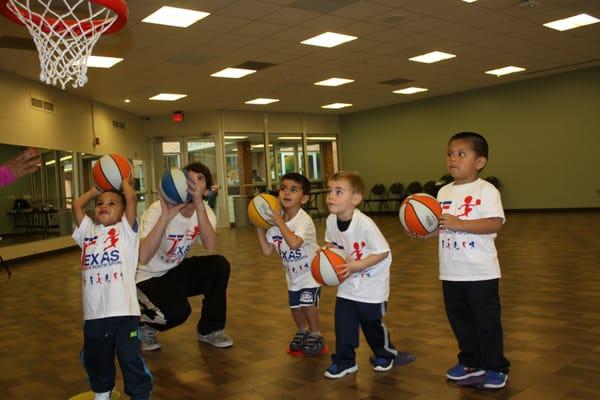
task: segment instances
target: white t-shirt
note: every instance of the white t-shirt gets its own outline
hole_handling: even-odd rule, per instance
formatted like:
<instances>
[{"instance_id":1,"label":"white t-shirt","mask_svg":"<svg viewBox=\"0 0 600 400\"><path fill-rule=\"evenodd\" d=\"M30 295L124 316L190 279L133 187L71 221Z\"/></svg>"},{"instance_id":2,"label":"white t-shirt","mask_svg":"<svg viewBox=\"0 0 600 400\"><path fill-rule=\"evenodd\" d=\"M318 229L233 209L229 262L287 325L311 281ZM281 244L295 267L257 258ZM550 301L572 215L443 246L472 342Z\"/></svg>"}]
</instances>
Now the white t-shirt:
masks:
<instances>
[{"instance_id":1,"label":"white t-shirt","mask_svg":"<svg viewBox=\"0 0 600 400\"><path fill-rule=\"evenodd\" d=\"M266 238L269 243L273 244L282 261L286 276L289 291L297 291L301 289L320 287L319 283L313 278L311 271L311 263L318 248L316 236L316 229L312 219L303 209L300 209L294 218L286 222L287 227L296 235L303 239L303 243L301 247L297 249L291 249L283 237L280 230L277 226L273 226L266 231Z\"/></svg>"},{"instance_id":2,"label":"white t-shirt","mask_svg":"<svg viewBox=\"0 0 600 400\"><path fill-rule=\"evenodd\" d=\"M120 222L114 225L106 226L94 223L92 219L86 215L74 232L72 236L76 242L82 249L81 263L82 275L82 297L84 320L90 320L118 316L140 316L135 281L135 273L137 265L139 252L139 237L137 232L132 229L124 214Z\"/></svg>"},{"instance_id":3,"label":"white t-shirt","mask_svg":"<svg viewBox=\"0 0 600 400\"><path fill-rule=\"evenodd\" d=\"M440 270L439 279L449 281L480 281L500 278L501 274L494 240L497 234L479 234L441 229L439 233L439 250ZM490 183L482 179L478 179L470 183L457 185L451 183L441 188L437 196L442 208L442 213L454 215L463 220L470 220L496 217L501 218L504 224L505 217L499 191Z\"/></svg>"},{"instance_id":4,"label":"white t-shirt","mask_svg":"<svg viewBox=\"0 0 600 400\"><path fill-rule=\"evenodd\" d=\"M201 243L200 232L198 224L197 212L195 210L191 217L186 218L180 212L171 220L167 227L156 252L146 265L139 265L136 276L136 282L138 283L154 277L159 277L165 274L171 269L179 265L188 254L192 246L196 242ZM141 224L141 239L145 238L151 231L157 222L161 214L161 210L160 201L156 201L147 208L142 217ZM212 210L205 202L205 209L210 223L214 230L216 224L216 216Z\"/></svg>"},{"instance_id":5,"label":"white t-shirt","mask_svg":"<svg viewBox=\"0 0 600 400\"><path fill-rule=\"evenodd\" d=\"M339 297L351 300L368 303L380 303L388 300L389 295L391 255L390 247L374 221L356 208L347 231L341 232L337 226L337 218L335 214L330 214L327 219L326 224L325 242L331 242L338 249L343 250L346 259L359 260L365 258L372 254L379 254L388 252L388 256L376 264L361 271L352 274L343 282L339 285L337 295Z\"/></svg>"}]
</instances>

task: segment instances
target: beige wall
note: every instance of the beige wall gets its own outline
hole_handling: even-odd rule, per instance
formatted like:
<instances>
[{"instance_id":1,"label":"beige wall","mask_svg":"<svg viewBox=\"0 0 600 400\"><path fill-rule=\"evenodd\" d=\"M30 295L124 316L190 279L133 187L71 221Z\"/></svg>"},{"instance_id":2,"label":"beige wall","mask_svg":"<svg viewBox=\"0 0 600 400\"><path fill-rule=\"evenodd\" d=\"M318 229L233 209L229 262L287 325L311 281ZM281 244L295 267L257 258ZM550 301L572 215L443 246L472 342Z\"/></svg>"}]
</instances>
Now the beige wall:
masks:
<instances>
[{"instance_id":1,"label":"beige wall","mask_svg":"<svg viewBox=\"0 0 600 400\"><path fill-rule=\"evenodd\" d=\"M360 171L368 188L378 181L387 185L398 180L405 185L414 179L423 182L441 177L445 172L445 152L448 139L456 132L467 130L481 132L490 144L490 158L482 176L495 175L503 183L502 194L505 208L514 209L575 208L600 207L600 71L600 67L577 71L487 88L342 116L340 120L344 169Z\"/></svg>"},{"instance_id":2,"label":"beige wall","mask_svg":"<svg viewBox=\"0 0 600 400\"><path fill-rule=\"evenodd\" d=\"M104 154L110 152L118 152L130 158L146 160L147 146L142 127L142 119L134 115L92 101L44 84L27 80L5 72L0 73L0 143L62 150ZM30 107L30 96L54 103L54 112L47 112ZM125 123L125 129L113 128L113 120ZM94 135L100 139L100 145L93 146Z\"/></svg>"}]
</instances>

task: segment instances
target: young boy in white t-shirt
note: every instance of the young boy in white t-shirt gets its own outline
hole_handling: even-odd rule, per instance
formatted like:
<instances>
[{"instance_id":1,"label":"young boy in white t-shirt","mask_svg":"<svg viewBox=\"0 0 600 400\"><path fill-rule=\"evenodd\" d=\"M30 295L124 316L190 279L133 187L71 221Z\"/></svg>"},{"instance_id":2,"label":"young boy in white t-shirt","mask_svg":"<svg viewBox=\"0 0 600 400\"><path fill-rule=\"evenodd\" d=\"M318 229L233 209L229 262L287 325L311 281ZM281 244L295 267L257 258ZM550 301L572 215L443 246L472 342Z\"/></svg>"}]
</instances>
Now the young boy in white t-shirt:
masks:
<instances>
[{"instance_id":1,"label":"young boy in white t-shirt","mask_svg":"<svg viewBox=\"0 0 600 400\"><path fill-rule=\"evenodd\" d=\"M82 294L84 317L84 344L81 353L81 358L88 374L91 388L95 394L94 400L110 399L115 383L115 372L114 359L116 354L120 364L125 386L124 391L134 400L144 400L150 398L152 387L152 377L141 355L139 332L140 311L136 295L135 274L137 266L139 241L136 217L136 194L131 185L133 179L123 181L123 193L112 191L101 192L94 187L75 200L72 209L77 227L72 236L82 249L81 263L82 273ZM94 221L85 214L85 206L96 198Z\"/></svg>"},{"instance_id":2,"label":"young boy in white t-shirt","mask_svg":"<svg viewBox=\"0 0 600 400\"><path fill-rule=\"evenodd\" d=\"M346 280L339 285L336 299L335 314L336 352L332 357L333 364L325 371L325 377L335 379L357 371L358 369L355 358L355 349L359 344L359 328L360 326L374 355L370 360L374 370L380 372L389 371L395 365L403 365L416 360L413 355L397 351L391 342L389 333L383 321L389 295L390 268L392 260L390 248L374 221L356 208L363 199L364 185L359 175L341 171L328 180L327 206L331 214L327 217L325 240L329 246L342 251L348 261L338 274Z\"/></svg>"},{"instance_id":3,"label":"young boy in white t-shirt","mask_svg":"<svg viewBox=\"0 0 600 400\"><path fill-rule=\"evenodd\" d=\"M282 177L279 189L279 197L283 210L283 216L271 212L271 219L274 225L267 230L257 227L259 246L263 255L270 256L275 250L281 258L287 281L289 305L297 328L297 332L289 345L289 352L296 355L302 354L309 356L322 354L325 350L324 339L320 333L318 308L320 292L320 286L311 275L311 262L318 248L316 236L316 228L310 215L301 208L309 199L310 183L306 177L297 173L287 173Z\"/></svg>"},{"instance_id":4,"label":"young boy in white t-shirt","mask_svg":"<svg viewBox=\"0 0 600 400\"><path fill-rule=\"evenodd\" d=\"M499 288L500 268L494 241L505 221L505 217L499 191L490 183L477 177L485 166L488 158L488 143L481 134L470 132L460 132L449 140L446 161L448 171L455 180L439 190L438 197L443 210L440 218L439 239L440 278L442 282L446 312L459 345L458 364L447 371L447 378L459 383L478 378L482 387L490 389L498 389L506 386L510 362L504 357Z\"/></svg>"}]
</instances>

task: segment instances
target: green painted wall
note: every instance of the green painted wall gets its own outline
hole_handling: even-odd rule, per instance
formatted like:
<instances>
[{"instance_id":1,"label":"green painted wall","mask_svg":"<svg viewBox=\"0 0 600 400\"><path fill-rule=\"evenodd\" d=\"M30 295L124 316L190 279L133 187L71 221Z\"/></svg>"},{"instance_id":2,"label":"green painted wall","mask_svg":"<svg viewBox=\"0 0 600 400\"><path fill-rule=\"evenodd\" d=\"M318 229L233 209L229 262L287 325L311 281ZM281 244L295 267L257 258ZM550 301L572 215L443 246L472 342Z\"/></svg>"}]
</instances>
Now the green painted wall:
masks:
<instances>
[{"instance_id":1,"label":"green painted wall","mask_svg":"<svg viewBox=\"0 0 600 400\"><path fill-rule=\"evenodd\" d=\"M509 209L579 208L600 207L600 88L600 67L577 71L434 98L341 116L341 126L343 170L360 171L368 188L379 181L387 186L397 180L405 185L414 179L423 182L431 179L435 180L445 174L445 154L448 139L456 132L470 130L482 133L490 143L489 163L480 176L495 175L501 180L504 206Z\"/></svg>"}]
</instances>

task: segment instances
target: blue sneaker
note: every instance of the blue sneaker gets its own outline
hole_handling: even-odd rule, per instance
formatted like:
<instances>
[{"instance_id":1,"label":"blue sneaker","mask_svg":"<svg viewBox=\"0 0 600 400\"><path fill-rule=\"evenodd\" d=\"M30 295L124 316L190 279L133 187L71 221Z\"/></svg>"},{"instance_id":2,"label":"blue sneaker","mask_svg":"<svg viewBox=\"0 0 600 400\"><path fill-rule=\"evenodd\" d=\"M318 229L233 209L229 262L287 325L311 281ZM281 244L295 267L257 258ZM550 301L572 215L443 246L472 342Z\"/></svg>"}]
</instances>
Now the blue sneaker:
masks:
<instances>
[{"instance_id":1,"label":"blue sneaker","mask_svg":"<svg viewBox=\"0 0 600 400\"><path fill-rule=\"evenodd\" d=\"M499 389L505 387L508 379L508 374L501 372L491 370L487 370L485 373L485 379L482 387L489 389Z\"/></svg>"},{"instance_id":2,"label":"blue sneaker","mask_svg":"<svg viewBox=\"0 0 600 400\"><path fill-rule=\"evenodd\" d=\"M487 373L485 370L466 367L462 364L458 364L448 370L446 376L449 379L455 381L460 381L472 377L481 376Z\"/></svg>"},{"instance_id":3,"label":"blue sneaker","mask_svg":"<svg viewBox=\"0 0 600 400\"><path fill-rule=\"evenodd\" d=\"M325 371L324 376L331 379L337 379L349 374L354 373L359 369L355 363L353 366L342 369L336 364L334 363Z\"/></svg>"},{"instance_id":4,"label":"blue sneaker","mask_svg":"<svg viewBox=\"0 0 600 400\"><path fill-rule=\"evenodd\" d=\"M388 371L392 369L394 365L394 359L388 359L381 357L376 357L372 356L370 359L370 362L373 366L373 370L379 372L383 372Z\"/></svg>"}]
</instances>

